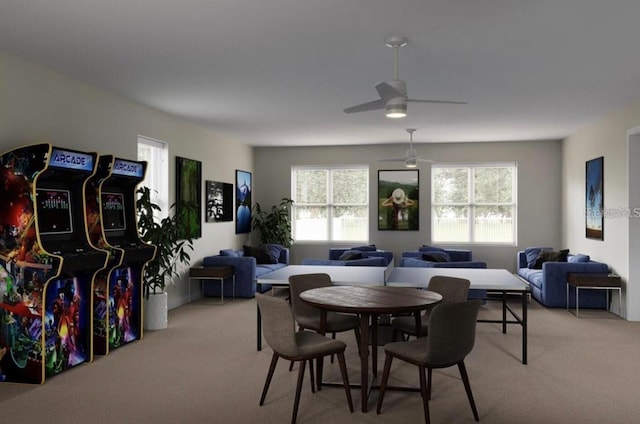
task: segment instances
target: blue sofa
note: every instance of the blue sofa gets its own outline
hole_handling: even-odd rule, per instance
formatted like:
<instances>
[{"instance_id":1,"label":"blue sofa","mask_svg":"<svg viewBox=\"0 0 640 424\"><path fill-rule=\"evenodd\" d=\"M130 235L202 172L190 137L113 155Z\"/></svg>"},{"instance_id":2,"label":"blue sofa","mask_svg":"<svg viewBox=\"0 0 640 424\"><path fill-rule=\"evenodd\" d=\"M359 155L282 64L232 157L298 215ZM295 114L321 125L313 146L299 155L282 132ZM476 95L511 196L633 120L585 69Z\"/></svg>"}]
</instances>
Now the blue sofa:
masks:
<instances>
[{"instance_id":1,"label":"blue sofa","mask_svg":"<svg viewBox=\"0 0 640 424\"><path fill-rule=\"evenodd\" d=\"M233 266L235 274L235 297L250 298L254 297L257 289L256 278L284 267L289 264L289 249L279 245L269 244L265 245L274 257L277 255L277 263L273 264L262 263L258 264L255 257L244 255L244 250L239 250L227 249L221 250L219 255L204 257L202 263L203 266ZM205 284L203 296L220 296L220 288L218 284ZM232 297L232 286L229 284L224 284L224 296ZM271 285L261 285L261 293L271 289Z\"/></svg>"},{"instance_id":2,"label":"blue sofa","mask_svg":"<svg viewBox=\"0 0 640 424\"><path fill-rule=\"evenodd\" d=\"M548 247L532 247L517 253L517 274L530 284L532 297L546 307L561 308L566 308L566 285L568 273L609 273L609 268L607 264L590 260L589 256L581 254L567 255L567 262L542 262L542 269L533 269L528 266L540 250L553 250ZM586 290L580 290L580 308L606 309L606 293L602 290ZM569 290L569 307L575 307L575 290ZM529 262L526 255L529 254Z\"/></svg>"},{"instance_id":3,"label":"blue sofa","mask_svg":"<svg viewBox=\"0 0 640 424\"><path fill-rule=\"evenodd\" d=\"M362 256L367 258L372 257L381 257L385 259L385 266L393 262L394 258L393 253L394 252L377 249L375 245L364 245L360 246L345 248L330 248L329 253L329 260L339 260L342 255L347 252L358 252L362 254Z\"/></svg>"},{"instance_id":4,"label":"blue sofa","mask_svg":"<svg viewBox=\"0 0 640 424\"><path fill-rule=\"evenodd\" d=\"M386 267L387 265L386 261L384 257L377 257L373 256L360 259L344 260L336 260L317 258L304 258L301 263L303 265L314 265L337 266L369 266Z\"/></svg>"},{"instance_id":5,"label":"blue sofa","mask_svg":"<svg viewBox=\"0 0 640 424\"><path fill-rule=\"evenodd\" d=\"M399 265L401 267L421 267L444 268L487 268L486 262L472 260L472 253L470 250L458 249L444 249L431 246L423 246L415 250L403 252ZM426 254L434 254L445 253L449 260L444 262L429 260L422 258Z\"/></svg>"},{"instance_id":6,"label":"blue sofa","mask_svg":"<svg viewBox=\"0 0 640 424\"><path fill-rule=\"evenodd\" d=\"M444 249L431 246L422 246L416 250L403 252L401 257L399 267L406 267L441 268L487 268L487 263L480 261L472 261L472 251L461 249ZM487 295L486 290L474 289L470 289L468 296L469 299L485 299ZM425 254L435 254L450 260L443 262L424 259Z\"/></svg>"}]
</instances>

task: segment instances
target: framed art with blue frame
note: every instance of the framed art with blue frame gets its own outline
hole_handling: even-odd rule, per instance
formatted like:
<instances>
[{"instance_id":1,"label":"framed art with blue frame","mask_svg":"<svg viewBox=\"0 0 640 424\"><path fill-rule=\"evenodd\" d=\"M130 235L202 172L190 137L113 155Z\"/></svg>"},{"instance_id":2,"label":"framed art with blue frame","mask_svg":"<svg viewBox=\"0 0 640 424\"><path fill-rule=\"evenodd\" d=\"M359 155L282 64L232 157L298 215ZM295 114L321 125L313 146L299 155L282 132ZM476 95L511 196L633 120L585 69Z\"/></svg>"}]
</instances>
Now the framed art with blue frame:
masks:
<instances>
[{"instance_id":1,"label":"framed art with blue frame","mask_svg":"<svg viewBox=\"0 0 640 424\"><path fill-rule=\"evenodd\" d=\"M252 176L251 172L239 170L236 170L236 234L245 233L250 233L252 217L251 213L252 201Z\"/></svg>"}]
</instances>

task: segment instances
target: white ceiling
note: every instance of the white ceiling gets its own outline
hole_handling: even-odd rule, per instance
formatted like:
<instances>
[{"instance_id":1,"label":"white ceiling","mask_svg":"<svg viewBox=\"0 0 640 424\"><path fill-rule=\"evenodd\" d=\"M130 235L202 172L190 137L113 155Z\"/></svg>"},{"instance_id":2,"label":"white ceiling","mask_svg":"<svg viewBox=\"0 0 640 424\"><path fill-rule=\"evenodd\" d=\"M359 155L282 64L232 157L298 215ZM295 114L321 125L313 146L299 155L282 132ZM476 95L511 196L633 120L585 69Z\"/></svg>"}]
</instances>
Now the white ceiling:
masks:
<instances>
[{"instance_id":1,"label":"white ceiling","mask_svg":"<svg viewBox=\"0 0 640 424\"><path fill-rule=\"evenodd\" d=\"M495 141L563 138L588 122L640 98L640 0L127 0L0 0L0 49L165 111L191 120L251 145L327 145L408 142L405 128L416 127L415 142ZM346 115L341 109L378 98L373 85L394 78L394 50L384 45L390 35L408 36L410 45L399 50L399 77L407 82L409 97L468 101L468 105L409 104L408 118L397 120L386 119L382 110Z\"/></svg>"}]
</instances>

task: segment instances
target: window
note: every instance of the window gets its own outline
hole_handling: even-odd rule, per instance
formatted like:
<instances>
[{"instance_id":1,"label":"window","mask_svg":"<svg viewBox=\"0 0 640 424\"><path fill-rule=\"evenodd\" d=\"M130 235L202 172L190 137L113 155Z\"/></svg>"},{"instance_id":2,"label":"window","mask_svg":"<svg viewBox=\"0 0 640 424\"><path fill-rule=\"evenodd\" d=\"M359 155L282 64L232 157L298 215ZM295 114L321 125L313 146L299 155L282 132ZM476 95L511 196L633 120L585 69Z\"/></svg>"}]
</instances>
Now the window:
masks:
<instances>
[{"instance_id":1,"label":"window","mask_svg":"<svg viewBox=\"0 0 640 424\"><path fill-rule=\"evenodd\" d=\"M516 244L516 206L517 168L515 163L490 164L432 165L432 242L504 243Z\"/></svg>"},{"instance_id":2,"label":"window","mask_svg":"<svg viewBox=\"0 0 640 424\"><path fill-rule=\"evenodd\" d=\"M344 167L292 167L292 178L293 220L292 227L294 241L337 241L364 242L368 241L368 218L369 214L368 197L368 168L364 166Z\"/></svg>"},{"instance_id":3,"label":"window","mask_svg":"<svg viewBox=\"0 0 640 424\"><path fill-rule=\"evenodd\" d=\"M141 184L149 187L151 191L152 201L160 206L162 210L160 214L162 218L168 215L169 198L168 197L168 148L167 143L142 136L138 136L138 160L147 161L147 168L145 178Z\"/></svg>"}]
</instances>

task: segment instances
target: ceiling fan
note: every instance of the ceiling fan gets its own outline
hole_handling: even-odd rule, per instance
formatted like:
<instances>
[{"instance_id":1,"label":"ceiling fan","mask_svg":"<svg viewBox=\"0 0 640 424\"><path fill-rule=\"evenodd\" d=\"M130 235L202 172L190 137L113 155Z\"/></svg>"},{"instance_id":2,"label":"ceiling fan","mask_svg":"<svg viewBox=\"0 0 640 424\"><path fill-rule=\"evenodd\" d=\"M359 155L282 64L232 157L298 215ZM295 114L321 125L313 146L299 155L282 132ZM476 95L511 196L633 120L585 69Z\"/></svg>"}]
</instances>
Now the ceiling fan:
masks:
<instances>
[{"instance_id":1,"label":"ceiling fan","mask_svg":"<svg viewBox=\"0 0 640 424\"><path fill-rule=\"evenodd\" d=\"M404 157L388 158L378 160L382 162L386 161L393 162L405 162L405 167L410 168L416 168L419 161L420 162L426 162L431 163L434 161L420 157L417 153L413 148L413 134L417 129L410 128L405 130L410 134L410 144L409 148L406 152Z\"/></svg>"},{"instance_id":2,"label":"ceiling fan","mask_svg":"<svg viewBox=\"0 0 640 424\"><path fill-rule=\"evenodd\" d=\"M461 101L435 100L431 99L427 100L415 99L408 98L406 85L405 81L398 79L398 49L407 45L408 41L407 37L393 36L386 40L386 46L394 48L395 56L395 76L392 81L377 83L375 87L380 97L380 99L361 104L344 109L344 113L351 113L382 109L386 109L386 116L392 118L401 118L407 116L407 102L433 103L448 104L467 104L467 102Z\"/></svg>"}]
</instances>

